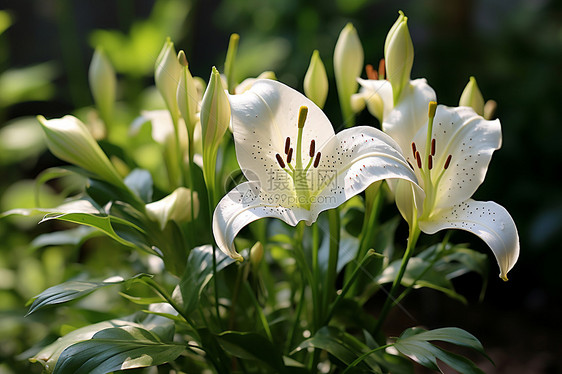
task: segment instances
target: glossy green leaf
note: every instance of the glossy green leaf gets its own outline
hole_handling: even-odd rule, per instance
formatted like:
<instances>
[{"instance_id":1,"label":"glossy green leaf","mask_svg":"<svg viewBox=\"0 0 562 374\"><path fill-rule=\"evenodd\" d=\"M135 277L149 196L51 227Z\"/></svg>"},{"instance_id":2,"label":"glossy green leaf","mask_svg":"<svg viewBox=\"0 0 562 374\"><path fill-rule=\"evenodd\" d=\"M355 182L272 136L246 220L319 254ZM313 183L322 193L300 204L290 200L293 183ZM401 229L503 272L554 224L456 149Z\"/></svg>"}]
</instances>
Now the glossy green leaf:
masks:
<instances>
[{"instance_id":1,"label":"glossy green leaf","mask_svg":"<svg viewBox=\"0 0 562 374\"><path fill-rule=\"evenodd\" d=\"M70 346L63 351L58 360L54 372L63 374L67 373L77 374L81 373L102 374L118 370L159 365L176 359L185 349L184 345L171 342L164 342L155 334L142 328L133 326L125 326L102 330L95 334L92 339L79 342Z\"/></svg>"},{"instance_id":2,"label":"glossy green leaf","mask_svg":"<svg viewBox=\"0 0 562 374\"><path fill-rule=\"evenodd\" d=\"M437 359L454 369L464 374L483 374L483 371L477 367L474 363L466 358L447 351L430 343L430 341L441 341L473 349L485 355L482 345L474 336L463 330L458 328L445 328L428 331L418 328L413 328L405 331L397 340L394 346L398 351L416 362L431 369L442 372L438 365Z\"/></svg>"},{"instance_id":3,"label":"glossy green leaf","mask_svg":"<svg viewBox=\"0 0 562 374\"><path fill-rule=\"evenodd\" d=\"M36 249L48 246L59 245L70 245L76 247L80 246L86 240L93 237L103 235L100 231L96 230L92 227L80 226L75 228L61 231L50 232L37 236L30 245L31 249L35 250Z\"/></svg>"},{"instance_id":4,"label":"glossy green leaf","mask_svg":"<svg viewBox=\"0 0 562 374\"><path fill-rule=\"evenodd\" d=\"M139 279L145 277L151 277L146 274L140 274L130 279L124 279L108 280L100 282L84 281L69 281L49 288L44 291L35 298L27 314L29 315L50 305L63 303L83 297L101 288L114 285L121 284Z\"/></svg>"},{"instance_id":5,"label":"glossy green leaf","mask_svg":"<svg viewBox=\"0 0 562 374\"><path fill-rule=\"evenodd\" d=\"M147 170L139 169L134 169L124 180L124 182L140 199L146 203L152 202L153 182L151 174Z\"/></svg>"}]
</instances>

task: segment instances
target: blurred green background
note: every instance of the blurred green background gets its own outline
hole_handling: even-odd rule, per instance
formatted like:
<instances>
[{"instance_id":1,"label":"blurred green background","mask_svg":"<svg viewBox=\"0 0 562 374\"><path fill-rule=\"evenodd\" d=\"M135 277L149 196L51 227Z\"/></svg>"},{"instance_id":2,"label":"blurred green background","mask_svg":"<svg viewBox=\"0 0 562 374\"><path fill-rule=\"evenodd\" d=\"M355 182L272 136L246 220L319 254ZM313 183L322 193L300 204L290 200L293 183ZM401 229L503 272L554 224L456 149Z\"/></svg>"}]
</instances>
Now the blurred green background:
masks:
<instances>
[{"instance_id":1,"label":"blurred green background","mask_svg":"<svg viewBox=\"0 0 562 374\"><path fill-rule=\"evenodd\" d=\"M507 283L498 280L494 261L490 258L491 274L485 299L479 304L478 295L481 284L476 276L466 275L455 283L470 300L468 307L427 290L413 294L394 314L390 331L397 334L409 325L424 324L430 327L461 326L480 338L497 365L482 364L489 373L554 373L562 371L559 321L562 286L559 267L562 262L562 193L559 180L562 172L562 93L562 2L551 0L426 0L398 1L352 0L309 1L285 0L219 0L193 1L167 0L111 0L83 1L60 0L10 0L0 3L0 210L34 206L32 180L46 167L61 164L45 148L35 115L58 117L72 112L87 116L92 102L87 80L88 67L94 48L102 45L120 76L118 118L126 127L142 110L151 108L153 95L153 64L166 36L171 36L178 49L185 49L192 73L207 79L213 64L221 71L230 34L235 32L242 36L235 73L239 80L272 69L283 82L300 90L312 51L318 49L330 77L330 91L326 111L336 127L341 121L332 71L332 55L337 36L347 22L354 22L365 49L365 62L376 65L383 54L384 37L402 9L406 14L416 53L412 77L425 77L437 93L439 103L455 106L470 75L475 76L485 99L495 99L499 105L496 114L503 126L503 146L492 159L487 178L474 197L479 200L493 200L508 208L518 226L521 239L521 256ZM116 244L103 238L92 238L83 245L30 246L30 242L39 234L66 226L52 222L36 226L36 220L5 218L0 221L0 373L40 372L39 364L31 369L18 355L49 334L61 333L60 325L96 320L111 311L98 307L96 316L86 306L24 318L26 301L44 289L81 272L100 277L107 276L106 270L135 273L129 264L137 260L128 251L115 251ZM486 246L470 235L454 233L454 242L469 242L486 253ZM42 203L57 202L52 187L42 190ZM117 294L104 294L106 305L120 306ZM376 123L366 112L359 116L359 124Z\"/></svg>"}]
</instances>

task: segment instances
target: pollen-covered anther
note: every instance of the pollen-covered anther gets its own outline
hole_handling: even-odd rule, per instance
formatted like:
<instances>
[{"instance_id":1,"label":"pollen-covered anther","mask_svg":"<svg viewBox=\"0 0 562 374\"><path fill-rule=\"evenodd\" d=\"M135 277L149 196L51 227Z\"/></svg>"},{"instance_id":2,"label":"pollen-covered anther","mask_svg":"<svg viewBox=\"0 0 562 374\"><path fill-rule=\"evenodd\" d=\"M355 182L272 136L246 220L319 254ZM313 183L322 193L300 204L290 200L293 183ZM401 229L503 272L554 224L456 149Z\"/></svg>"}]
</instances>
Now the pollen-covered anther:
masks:
<instances>
[{"instance_id":1,"label":"pollen-covered anther","mask_svg":"<svg viewBox=\"0 0 562 374\"><path fill-rule=\"evenodd\" d=\"M437 108L437 102L433 101L430 101L428 105L428 118L433 118L435 117L435 113Z\"/></svg>"},{"instance_id":2,"label":"pollen-covered anther","mask_svg":"<svg viewBox=\"0 0 562 374\"><path fill-rule=\"evenodd\" d=\"M277 153L276 155L276 159L281 168L285 169L285 164L281 156Z\"/></svg>"},{"instance_id":3,"label":"pollen-covered anther","mask_svg":"<svg viewBox=\"0 0 562 374\"><path fill-rule=\"evenodd\" d=\"M290 146L291 140L290 142L290 137L287 137L285 143L285 154L288 154Z\"/></svg>"},{"instance_id":4,"label":"pollen-covered anther","mask_svg":"<svg viewBox=\"0 0 562 374\"><path fill-rule=\"evenodd\" d=\"M312 140L311 141L309 152L309 155L311 158L314 157L315 153L315 141L314 139Z\"/></svg>"},{"instance_id":5,"label":"pollen-covered anther","mask_svg":"<svg viewBox=\"0 0 562 374\"><path fill-rule=\"evenodd\" d=\"M320 162L321 154L321 152L318 152L316 155L316 157L314 161L313 167L316 168L317 168Z\"/></svg>"},{"instance_id":6,"label":"pollen-covered anther","mask_svg":"<svg viewBox=\"0 0 562 374\"><path fill-rule=\"evenodd\" d=\"M416 157L417 148L415 142L412 142L411 147L412 145L412 152L414 157Z\"/></svg>"},{"instance_id":7,"label":"pollen-covered anther","mask_svg":"<svg viewBox=\"0 0 562 374\"><path fill-rule=\"evenodd\" d=\"M436 141L434 137L431 142L431 156L434 156L435 155L435 151Z\"/></svg>"},{"instance_id":8,"label":"pollen-covered anther","mask_svg":"<svg viewBox=\"0 0 562 374\"><path fill-rule=\"evenodd\" d=\"M292 159L293 152L293 148L290 148L287 154L287 163L290 164Z\"/></svg>"},{"instance_id":9,"label":"pollen-covered anther","mask_svg":"<svg viewBox=\"0 0 562 374\"><path fill-rule=\"evenodd\" d=\"M376 70L375 71L373 67L371 64L367 64L365 67L366 74L368 79L373 80L378 80L378 74Z\"/></svg>"},{"instance_id":10,"label":"pollen-covered anther","mask_svg":"<svg viewBox=\"0 0 562 374\"><path fill-rule=\"evenodd\" d=\"M448 156L444 165L444 169L446 170L449 166L452 158L452 155L448 155Z\"/></svg>"},{"instance_id":11,"label":"pollen-covered anther","mask_svg":"<svg viewBox=\"0 0 562 374\"><path fill-rule=\"evenodd\" d=\"M418 168L421 169L422 167L422 162L421 157L419 151L416 151L415 157L416 159Z\"/></svg>"},{"instance_id":12,"label":"pollen-covered anther","mask_svg":"<svg viewBox=\"0 0 562 374\"><path fill-rule=\"evenodd\" d=\"M428 170L431 170L433 166L433 158L431 154L428 157Z\"/></svg>"}]
</instances>

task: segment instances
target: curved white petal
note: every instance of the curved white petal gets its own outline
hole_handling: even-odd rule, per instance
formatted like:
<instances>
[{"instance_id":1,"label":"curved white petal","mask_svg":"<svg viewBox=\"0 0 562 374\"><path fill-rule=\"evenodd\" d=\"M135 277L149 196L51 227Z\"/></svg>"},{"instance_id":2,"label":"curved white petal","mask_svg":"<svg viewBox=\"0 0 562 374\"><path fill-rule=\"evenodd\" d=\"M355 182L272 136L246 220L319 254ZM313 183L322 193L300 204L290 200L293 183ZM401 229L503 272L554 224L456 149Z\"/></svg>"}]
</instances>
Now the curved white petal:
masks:
<instances>
[{"instance_id":1,"label":"curved white petal","mask_svg":"<svg viewBox=\"0 0 562 374\"><path fill-rule=\"evenodd\" d=\"M444 229L459 229L471 232L480 237L490 248L494 254L500 268L500 277L507 281L507 274L515 264L519 256L520 248L518 232L513 220L505 208L493 202L481 202L470 199L460 204L456 205L451 208L437 211L426 220L419 222L420 229L427 234L431 234Z\"/></svg>"},{"instance_id":2,"label":"curved white petal","mask_svg":"<svg viewBox=\"0 0 562 374\"><path fill-rule=\"evenodd\" d=\"M286 138L291 137L291 145L296 153L296 145L298 129L297 123L300 106L308 106L308 113L303 132L303 162L305 166L309 159L306 150L312 139L315 139L317 149L334 136L334 130L329 120L320 108L299 92L277 81L264 79L255 81L250 89L242 94L228 96L231 106L232 122L237 158L241 168L248 180L253 181L259 180L262 186L266 186L271 174L281 170L275 156L279 154L284 156Z\"/></svg>"},{"instance_id":3,"label":"curved white petal","mask_svg":"<svg viewBox=\"0 0 562 374\"><path fill-rule=\"evenodd\" d=\"M411 141L421 127L427 124L428 116L428 109L429 101L436 101L436 95L434 91L427 83L426 79L419 79L410 81L409 85L406 85L401 93L399 101L392 111L385 117L382 126L383 131L391 136L400 146L404 154L408 154L410 150Z\"/></svg>"},{"instance_id":4,"label":"curved white petal","mask_svg":"<svg viewBox=\"0 0 562 374\"><path fill-rule=\"evenodd\" d=\"M385 80L374 80L370 79L366 80L358 78L357 80L362 87L360 93L365 102L370 113L374 116L381 122L386 118L393 108L393 98L392 87L389 81Z\"/></svg>"},{"instance_id":5,"label":"curved white petal","mask_svg":"<svg viewBox=\"0 0 562 374\"><path fill-rule=\"evenodd\" d=\"M446 208L460 203L471 197L483 181L493 152L501 147L501 126L499 120L489 121L478 115L470 107L449 107L438 105L433 126L433 138L435 138L435 155L433 159L432 180L435 181L443 169L449 155L451 155L450 163L439 182L435 198L435 209ZM427 126L423 126L414 139L421 155L425 154L425 145L427 133ZM412 159L410 150L409 159Z\"/></svg>"},{"instance_id":6,"label":"curved white petal","mask_svg":"<svg viewBox=\"0 0 562 374\"><path fill-rule=\"evenodd\" d=\"M261 190L257 182L246 182L237 186L221 199L214 212L213 217L213 233L219 249L229 256L238 260L242 259L241 255L236 251L233 245L233 241L235 237L241 229L250 223L258 219L266 217L271 217L281 219L290 225L295 226L299 221L304 220L311 224L311 213L304 209L294 206L294 196L289 193L282 191L277 194L268 194Z\"/></svg>"},{"instance_id":7,"label":"curved white petal","mask_svg":"<svg viewBox=\"0 0 562 374\"><path fill-rule=\"evenodd\" d=\"M312 217L316 217L320 212L337 206L366 189L370 185L379 180L396 178L406 180L414 184L418 193L422 193L421 189L417 184L416 176L400 152L399 147L393 139L379 130L372 127L358 126L344 130L337 134L334 140L321 149L321 161L317 168L309 170L313 181L317 182L311 187L319 193L315 194L311 206Z\"/></svg>"}]
</instances>

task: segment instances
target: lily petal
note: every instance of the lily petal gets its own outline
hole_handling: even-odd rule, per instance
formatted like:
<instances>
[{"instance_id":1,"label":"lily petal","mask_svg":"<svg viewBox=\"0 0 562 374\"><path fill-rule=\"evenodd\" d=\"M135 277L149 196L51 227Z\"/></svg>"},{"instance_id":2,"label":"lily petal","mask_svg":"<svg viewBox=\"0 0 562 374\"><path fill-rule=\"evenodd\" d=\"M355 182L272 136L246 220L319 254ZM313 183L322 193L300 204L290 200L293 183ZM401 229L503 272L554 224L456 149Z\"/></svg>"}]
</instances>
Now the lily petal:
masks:
<instances>
[{"instance_id":1,"label":"lily petal","mask_svg":"<svg viewBox=\"0 0 562 374\"><path fill-rule=\"evenodd\" d=\"M284 192L277 195L273 194L268 194L262 190L257 182L246 182L237 186L221 199L214 212L213 217L213 231L218 248L229 256L237 260L242 260L242 256L236 251L233 245L233 241L239 231L248 224L258 219L266 217L278 218L290 225L295 226L299 221L304 220L310 221L310 212L304 209L294 206L290 207L289 200L294 199L294 197L289 196Z\"/></svg>"},{"instance_id":2,"label":"lily petal","mask_svg":"<svg viewBox=\"0 0 562 374\"><path fill-rule=\"evenodd\" d=\"M328 118L313 102L297 91L279 82L271 80L257 80L249 90L242 94L229 96L231 107L232 123L237 159L247 179L251 181L259 181L264 189L273 173L281 170L276 158L276 153L283 154L286 138L290 137L292 142L296 142L297 134L297 123L300 106L308 106L308 113L303 132L303 144L308 145L314 139L319 148L334 136L334 130ZM308 160L305 154L303 158L304 165ZM293 148L297 143L292 143Z\"/></svg>"},{"instance_id":3,"label":"lily petal","mask_svg":"<svg viewBox=\"0 0 562 374\"><path fill-rule=\"evenodd\" d=\"M360 94L363 98L370 113L378 119L382 123L385 118L389 115L393 108L393 98L392 87L389 81L385 80L378 80L370 79L366 80L358 78L357 79L361 86Z\"/></svg>"},{"instance_id":4,"label":"lily petal","mask_svg":"<svg viewBox=\"0 0 562 374\"><path fill-rule=\"evenodd\" d=\"M480 237L490 248L494 254L500 268L500 277L507 281L507 274L515 264L519 256L520 248L518 232L514 222L506 209L494 202L481 202L470 199L451 208L437 211L426 220L419 222L420 229L427 234L432 234L444 229L459 229L471 232Z\"/></svg>"},{"instance_id":5,"label":"lily petal","mask_svg":"<svg viewBox=\"0 0 562 374\"><path fill-rule=\"evenodd\" d=\"M435 180L444 167L449 155L451 155L450 163L438 184L435 200L435 209L439 209L449 207L465 201L471 197L483 181L494 150L499 149L501 145L501 126L499 120L488 121L476 114L472 108L466 107L449 107L438 105L434 121L432 136L435 140L435 153L433 167L432 180ZM427 125L419 130L414 139L420 153L425 154L425 145L427 134Z\"/></svg>"},{"instance_id":6,"label":"lily petal","mask_svg":"<svg viewBox=\"0 0 562 374\"><path fill-rule=\"evenodd\" d=\"M397 178L411 182L415 187L418 193L422 194L421 188L417 184L417 180L415 175L400 152L398 144L389 136L376 128L364 126L358 126L341 131L337 134L333 141L321 149L322 160L315 171L318 180L317 184L328 183L315 197L310 208L314 220L320 212L340 205L347 200L360 193L373 183L380 180Z\"/></svg>"}]
</instances>

